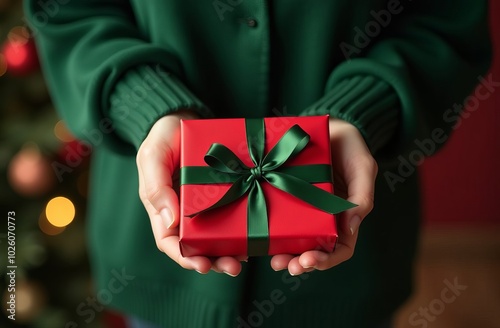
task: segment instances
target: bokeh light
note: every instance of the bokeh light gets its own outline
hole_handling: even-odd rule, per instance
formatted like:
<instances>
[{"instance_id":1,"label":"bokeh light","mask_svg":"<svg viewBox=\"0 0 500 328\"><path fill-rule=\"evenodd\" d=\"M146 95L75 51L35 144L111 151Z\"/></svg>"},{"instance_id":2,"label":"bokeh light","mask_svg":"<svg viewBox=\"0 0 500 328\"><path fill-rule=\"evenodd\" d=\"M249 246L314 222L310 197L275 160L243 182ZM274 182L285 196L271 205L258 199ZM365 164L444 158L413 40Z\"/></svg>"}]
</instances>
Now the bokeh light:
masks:
<instances>
[{"instance_id":1,"label":"bokeh light","mask_svg":"<svg viewBox=\"0 0 500 328\"><path fill-rule=\"evenodd\" d=\"M21 324L26 324L31 322L42 312L46 305L47 301L46 291L40 284L34 281L29 281L22 277L18 277L18 280L16 286L15 298L16 302L16 311L15 322ZM6 287L2 300L5 304L11 296ZM10 315L4 307L4 313Z\"/></svg>"},{"instance_id":2,"label":"bokeh light","mask_svg":"<svg viewBox=\"0 0 500 328\"><path fill-rule=\"evenodd\" d=\"M59 120L54 127L54 133L56 137L60 140L64 142L70 142L74 140L74 138L67 128L65 123L63 120Z\"/></svg>"},{"instance_id":3,"label":"bokeh light","mask_svg":"<svg viewBox=\"0 0 500 328\"><path fill-rule=\"evenodd\" d=\"M19 67L25 65L27 61L28 57L28 50L25 44L13 42L10 42L5 45L4 50L4 55L7 62L9 66L15 67Z\"/></svg>"},{"instance_id":4,"label":"bokeh light","mask_svg":"<svg viewBox=\"0 0 500 328\"><path fill-rule=\"evenodd\" d=\"M57 227L51 224L48 220L46 216L45 211L43 211L39 218L38 223L40 230L45 234L51 236L59 235L61 233L67 228L65 227Z\"/></svg>"},{"instance_id":5,"label":"bokeh light","mask_svg":"<svg viewBox=\"0 0 500 328\"><path fill-rule=\"evenodd\" d=\"M68 198L59 196L61 197L56 197L50 200L47 205L45 211L48 222L56 227L64 227L70 224L73 220L75 216L75 208L72 202Z\"/></svg>"},{"instance_id":6,"label":"bokeh light","mask_svg":"<svg viewBox=\"0 0 500 328\"><path fill-rule=\"evenodd\" d=\"M42 195L52 188L55 182L55 177L49 160L42 155L40 150L36 144L30 142L25 144L21 150L12 158L9 164L7 174L11 187L19 194L30 197Z\"/></svg>"},{"instance_id":7,"label":"bokeh light","mask_svg":"<svg viewBox=\"0 0 500 328\"><path fill-rule=\"evenodd\" d=\"M19 45L23 45L28 43L30 35L30 33L26 27L24 26L17 26L12 28L9 32L7 37L9 41Z\"/></svg>"}]
</instances>

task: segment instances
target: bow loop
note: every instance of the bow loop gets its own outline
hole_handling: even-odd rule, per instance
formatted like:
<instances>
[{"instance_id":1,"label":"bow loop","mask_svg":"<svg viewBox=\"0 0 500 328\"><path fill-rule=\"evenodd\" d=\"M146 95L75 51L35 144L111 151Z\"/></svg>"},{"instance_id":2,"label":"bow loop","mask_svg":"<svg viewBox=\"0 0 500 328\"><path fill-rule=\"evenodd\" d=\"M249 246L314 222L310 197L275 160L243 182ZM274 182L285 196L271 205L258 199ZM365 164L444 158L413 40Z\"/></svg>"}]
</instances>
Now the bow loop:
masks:
<instances>
[{"instance_id":1,"label":"bow loop","mask_svg":"<svg viewBox=\"0 0 500 328\"><path fill-rule=\"evenodd\" d=\"M218 171L229 174L245 174L250 168L243 163L231 150L224 145L217 143L211 145L204 158L204 161L211 167Z\"/></svg>"},{"instance_id":2,"label":"bow loop","mask_svg":"<svg viewBox=\"0 0 500 328\"><path fill-rule=\"evenodd\" d=\"M293 125L290 129L289 128L276 144L263 159L263 166L266 171L272 171L281 166L290 159L294 157L304 149L310 140L310 136L298 125Z\"/></svg>"}]
</instances>

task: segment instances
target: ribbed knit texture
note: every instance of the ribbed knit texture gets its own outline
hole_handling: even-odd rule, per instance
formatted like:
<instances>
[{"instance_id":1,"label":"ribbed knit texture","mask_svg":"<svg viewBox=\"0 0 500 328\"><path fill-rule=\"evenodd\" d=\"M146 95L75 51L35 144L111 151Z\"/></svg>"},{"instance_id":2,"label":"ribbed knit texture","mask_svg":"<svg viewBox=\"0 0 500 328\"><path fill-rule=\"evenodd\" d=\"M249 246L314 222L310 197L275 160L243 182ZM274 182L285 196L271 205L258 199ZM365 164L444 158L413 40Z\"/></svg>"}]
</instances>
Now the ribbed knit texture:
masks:
<instances>
[{"instance_id":1,"label":"ribbed knit texture","mask_svg":"<svg viewBox=\"0 0 500 328\"><path fill-rule=\"evenodd\" d=\"M393 135L396 130L398 123L398 109L399 103L397 95L391 86L387 83L373 76L354 76L340 81L333 89L327 92L325 96L309 107L302 113L305 115L312 115L329 114L336 118L344 120L354 125L360 130L372 153L374 153L386 144Z\"/></svg>"},{"instance_id":2,"label":"ribbed knit texture","mask_svg":"<svg viewBox=\"0 0 500 328\"><path fill-rule=\"evenodd\" d=\"M153 124L160 118L179 109L189 109L195 111L202 117L209 117L213 116L210 110L180 81L174 76L164 71L156 70L149 66L145 65L129 70L116 85L114 91L110 97L111 106L109 116L113 122L116 133L126 141L130 142L138 149Z\"/></svg>"}]
</instances>

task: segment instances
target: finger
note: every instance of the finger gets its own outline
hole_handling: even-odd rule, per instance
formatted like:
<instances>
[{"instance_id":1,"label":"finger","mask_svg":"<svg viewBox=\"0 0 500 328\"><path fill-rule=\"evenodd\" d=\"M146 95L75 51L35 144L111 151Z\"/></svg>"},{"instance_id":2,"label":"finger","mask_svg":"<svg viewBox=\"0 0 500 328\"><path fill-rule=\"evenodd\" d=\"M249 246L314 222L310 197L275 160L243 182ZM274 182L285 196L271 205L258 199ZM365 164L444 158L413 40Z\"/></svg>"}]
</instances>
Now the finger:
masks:
<instances>
[{"instance_id":1,"label":"finger","mask_svg":"<svg viewBox=\"0 0 500 328\"><path fill-rule=\"evenodd\" d=\"M241 262L248 262L248 256L246 255L241 255L239 256L235 256L234 258Z\"/></svg>"},{"instance_id":2,"label":"finger","mask_svg":"<svg viewBox=\"0 0 500 328\"><path fill-rule=\"evenodd\" d=\"M157 246L160 251L164 252L159 243L162 240L170 236L178 236L179 232L178 227L174 228L167 228L167 227L162 220L159 214L150 214L155 211L151 204L147 203L145 207L150 217L150 221L152 230Z\"/></svg>"},{"instance_id":3,"label":"finger","mask_svg":"<svg viewBox=\"0 0 500 328\"><path fill-rule=\"evenodd\" d=\"M319 251L309 251L304 253L300 256L298 260L299 264L303 267L309 268L313 267L314 269L321 270L325 270L329 269L346 261L352 257L354 249L355 240L352 245L338 244L334 252L332 253L326 253Z\"/></svg>"},{"instance_id":4,"label":"finger","mask_svg":"<svg viewBox=\"0 0 500 328\"><path fill-rule=\"evenodd\" d=\"M362 221L369 213L373 209L374 203L374 199L375 181L377 173L377 167L376 163L370 155L368 155L359 160L345 171L345 183L347 184L348 196L348 201L357 204L358 206L343 213L342 219L348 223L343 225L343 230L345 234L355 235Z\"/></svg>"},{"instance_id":5,"label":"finger","mask_svg":"<svg viewBox=\"0 0 500 328\"><path fill-rule=\"evenodd\" d=\"M345 232L352 235L356 232L361 222L373 208L375 183L378 170L376 161L373 158L365 142L358 129L351 124L341 120L335 119L330 119L330 131L332 151L334 159L335 173L343 178L339 180L344 183L347 191L347 199L359 206L345 212L342 219L347 220L348 226Z\"/></svg>"},{"instance_id":6,"label":"finger","mask_svg":"<svg viewBox=\"0 0 500 328\"><path fill-rule=\"evenodd\" d=\"M172 175L175 169L178 165L178 141L176 136L172 136L172 140L170 142L166 140L157 141L153 131L153 135L147 137L154 142L145 142L141 147L137 156L137 164L139 172L140 184L140 188L139 192L143 203L149 202L155 210L153 214L159 214L167 227L173 227L177 226L179 218L179 201L177 195L172 187Z\"/></svg>"},{"instance_id":7,"label":"finger","mask_svg":"<svg viewBox=\"0 0 500 328\"><path fill-rule=\"evenodd\" d=\"M290 261L288 265L288 270L291 276L296 276L304 273L313 271L316 268L311 267L307 268L305 268L300 264L299 259L300 258L298 255L297 257L293 257Z\"/></svg>"},{"instance_id":8,"label":"finger","mask_svg":"<svg viewBox=\"0 0 500 328\"><path fill-rule=\"evenodd\" d=\"M163 223L158 214L151 215L150 213L155 211L151 204L147 203L145 206L146 210L150 216L150 220L155 241L158 249L164 253L181 266L186 269L198 271L200 273L207 273L210 269L212 265L210 259L201 256L191 257L182 257L179 246L178 228L174 228L168 229Z\"/></svg>"},{"instance_id":9,"label":"finger","mask_svg":"<svg viewBox=\"0 0 500 328\"><path fill-rule=\"evenodd\" d=\"M275 255L271 258L271 262L270 262L272 269L276 271L280 271L285 269L287 268L290 261L295 256L288 254L278 254L280 255Z\"/></svg>"},{"instance_id":10,"label":"finger","mask_svg":"<svg viewBox=\"0 0 500 328\"><path fill-rule=\"evenodd\" d=\"M236 277L241 271L242 267L240 261L233 257L225 256L226 257L221 257L216 259L213 263L213 267L214 271L224 273L232 277Z\"/></svg>"},{"instance_id":11,"label":"finger","mask_svg":"<svg viewBox=\"0 0 500 328\"><path fill-rule=\"evenodd\" d=\"M201 256L183 257L180 252L179 243L179 237L176 235L171 235L171 236L164 238L159 241L159 248L168 256L182 267L186 269L195 270L200 273L204 274L209 272L212 264L209 258Z\"/></svg>"},{"instance_id":12,"label":"finger","mask_svg":"<svg viewBox=\"0 0 500 328\"><path fill-rule=\"evenodd\" d=\"M172 233L167 233L168 228L174 228L176 225L174 221L164 215L161 215L161 211L159 212L151 203L146 197L140 197L151 221L153 232L157 241ZM144 175L139 167L139 193L143 195L144 185ZM177 202L175 201L177 198L177 194L171 192L172 188L166 187L166 194L170 194L170 196L175 204L171 205L174 209L178 208ZM154 222L159 224L153 224ZM174 224L171 223L174 222Z\"/></svg>"},{"instance_id":13,"label":"finger","mask_svg":"<svg viewBox=\"0 0 500 328\"><path fill-rule=\"evenodd\" d=\"M302 254L299 258L299 262L302 267L306 269L309 268L314 268L320 263L324 261L328 260L328 254L324 252L318 251L314 250L316 251L309 251Z\"/></svg>"}]
</instances>

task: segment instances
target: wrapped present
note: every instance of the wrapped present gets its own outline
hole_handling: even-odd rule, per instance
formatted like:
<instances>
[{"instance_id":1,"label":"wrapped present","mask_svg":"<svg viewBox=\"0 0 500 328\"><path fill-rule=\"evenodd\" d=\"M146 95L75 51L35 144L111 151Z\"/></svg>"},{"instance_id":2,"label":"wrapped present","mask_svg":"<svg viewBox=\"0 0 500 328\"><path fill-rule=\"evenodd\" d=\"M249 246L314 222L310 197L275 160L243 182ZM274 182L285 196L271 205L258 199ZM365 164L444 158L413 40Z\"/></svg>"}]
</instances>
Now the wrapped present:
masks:
<instances>
[{"instance_id":1,"label":"wrapped present","mask_svg":"<svg viewBox=\"0 0 500 328\"><path fill-rule=\"evenodd\" d=\"M181 201L180 246L183 256L231 256L242 255L255 256L281 254L298 254L315 249L332 252L338 238L335 215L356 205L333 195L328 116L312 116L307 117L282 117L258 119L236 119L182 120L181 125L180 197Z\"/></svg>"}]
</instances>

